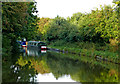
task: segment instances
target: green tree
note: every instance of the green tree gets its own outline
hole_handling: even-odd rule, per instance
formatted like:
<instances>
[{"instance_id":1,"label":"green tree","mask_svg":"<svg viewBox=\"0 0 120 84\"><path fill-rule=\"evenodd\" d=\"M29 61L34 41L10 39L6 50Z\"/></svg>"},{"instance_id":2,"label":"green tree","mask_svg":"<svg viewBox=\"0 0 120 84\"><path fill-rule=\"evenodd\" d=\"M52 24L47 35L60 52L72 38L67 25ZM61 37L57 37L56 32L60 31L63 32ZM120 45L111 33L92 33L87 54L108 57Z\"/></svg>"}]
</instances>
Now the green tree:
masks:
<instances>
[{"instance_id":1,"label":"green tree","mask_svg":"<svg viewBox=\"0 0 120 84\"><path fill-rule=\"evenodd\" d=\"M39 19L37 25L38 23L37 27L38 26L37 32L37 36L39 40L45 40L45 35L47 31L47 26L49 23L51 19L49 18L41 18Z\"/></svg>"},{"instance_id":2,"label":"green tree","mask_svg":"<svg viewBox=\"0 0 120 84\"><path fill-rule=\"evenodd\" d=\"M14 3L8 2L3 2L2 5L2 27L3 41L2 39L3 43L2 41L3 45L3 48L6 52L13 48L12 46L17 47L16 43L16 39L17 41L18 37L23 38L21 37L25 37L29 40L34 38L36 34L35 33L37 27L35 26L37 25L36 22L37 22L36 20L37 16L33 15L34 12L37 12L35 2L12 2ZM13 51L15 51L14 49Z\"/></svg>"},{"instance_id":3,"label":"green tree","mask_svg":"<svg viewBox=\"0 0 120 84\"><path fill-rule=\"evenodd\" d=\"M96 28L96 32L97 32L101 33L101 37L111 39L117 40L115 41L118 42L119 34L119 22L117 13L116 12L118 11L114 10L111 6L105 6L100 8L102 9L100 10L99 10L98 14L103 15L100 17L101 19L98 26Z\"/></svg>"},{"instance_id":4,"label":"green tree","mask_svg":"<svg viewBox=\"0 0 120 84\"><path fill-rule=\"evenodd\" d=\"M25 19L26 20L26 24L27 25L23 26L23 30L21 34L21 38L22 37L28 38L26 39L29 40L36 39L37 31L37 22L38 18L37 20L37 15L33 15L33 13L37 13L38 12L36 8L36 3L34 2L25 3L27 4L27 15Z\"/></svg>"},{"instance_id":5,"label":"green tree","mask_svg":"<svg viewBox=\"0 0 120 84\"><path fill-rule=\"evenodd\" d=\"M76 26L72 24L71 24L65 19L61 17L58 16L54 19L53 19L49 25L50 25L47 31L47 36L46 37L48 41L62 40L68 42L74 42L78 40L76 37L77 37L78 31Z\"/></svg>"}]
</instances>

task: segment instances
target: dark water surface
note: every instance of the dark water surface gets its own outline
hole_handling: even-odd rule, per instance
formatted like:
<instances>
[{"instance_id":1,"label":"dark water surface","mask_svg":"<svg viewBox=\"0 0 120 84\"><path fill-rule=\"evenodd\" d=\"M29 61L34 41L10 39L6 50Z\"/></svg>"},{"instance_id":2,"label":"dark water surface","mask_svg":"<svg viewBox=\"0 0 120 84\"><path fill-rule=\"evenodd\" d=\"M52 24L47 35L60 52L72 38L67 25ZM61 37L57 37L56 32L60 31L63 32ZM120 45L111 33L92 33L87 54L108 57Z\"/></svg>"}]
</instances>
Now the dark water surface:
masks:
<instances>
[{"instance_id":1,"label":"dark water surface","mask_svg":"<svg viewBox=\"0 0 120 84\"><path fill-rule=\"evenodd\" d=\"M24 49L20 51L22 52L20 53L12 53L12 55L3 56L2 69L2 81L5 82L118 82L119 79L118 75L118 66L117 64L109 63L94 59L89 57L73 55L74 54L67 54L51 51L41 51L33 49Z\"/></svg>"}]
</instances>

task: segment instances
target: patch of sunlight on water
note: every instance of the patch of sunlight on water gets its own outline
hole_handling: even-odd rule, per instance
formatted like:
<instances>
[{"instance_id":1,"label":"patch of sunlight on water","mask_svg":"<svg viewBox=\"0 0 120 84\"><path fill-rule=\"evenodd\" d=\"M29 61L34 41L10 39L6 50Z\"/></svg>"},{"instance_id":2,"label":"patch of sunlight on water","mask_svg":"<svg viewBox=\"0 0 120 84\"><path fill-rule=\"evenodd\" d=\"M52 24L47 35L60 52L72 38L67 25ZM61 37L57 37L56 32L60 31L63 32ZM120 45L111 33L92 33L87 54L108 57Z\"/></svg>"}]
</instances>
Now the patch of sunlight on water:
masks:
<instances>
[{"instance_id":1,"label":"patch of sunlight on water","mask_svg":"<svg viewBox=\"0 0 120 84\"><path fill-rule=\"evenodd\" d=\"M66 75L58 78L57 80L52 73L47 73L49 74L38 74L36 79L34 79L38 81L36 82L77 82L73 80L72 80L70 76L71 75Z\"/></svg>"}]
</instances>

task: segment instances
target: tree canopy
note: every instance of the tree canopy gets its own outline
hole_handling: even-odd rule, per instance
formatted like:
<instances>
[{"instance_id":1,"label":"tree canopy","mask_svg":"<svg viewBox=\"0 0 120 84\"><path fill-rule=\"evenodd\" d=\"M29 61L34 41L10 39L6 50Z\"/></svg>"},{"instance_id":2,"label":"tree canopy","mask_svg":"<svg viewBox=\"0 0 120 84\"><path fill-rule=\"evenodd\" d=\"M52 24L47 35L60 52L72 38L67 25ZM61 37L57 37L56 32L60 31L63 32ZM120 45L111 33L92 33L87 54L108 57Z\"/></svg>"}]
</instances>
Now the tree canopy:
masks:
<instances>
[{"instance_id":1,"label":"tree canopy","mask_svg":"<svg viewBox=\"0 0 120 84\"><path fill-rule=\"evenodd\" d=\"M3 43L3 48L6 49L10 50L11 46L15 45L16 40L18 40L20 38L27 38L27 40L29 40L34 39L36 34L35 33L37 32L35 32L37 29L37 16L36 16L32 14L36 12L37 14L36 6L35 2L11 2L13 3L9 2L3 2L2 5L2 27L3 41L2 39Z\"/></svg>"}]
</instances>

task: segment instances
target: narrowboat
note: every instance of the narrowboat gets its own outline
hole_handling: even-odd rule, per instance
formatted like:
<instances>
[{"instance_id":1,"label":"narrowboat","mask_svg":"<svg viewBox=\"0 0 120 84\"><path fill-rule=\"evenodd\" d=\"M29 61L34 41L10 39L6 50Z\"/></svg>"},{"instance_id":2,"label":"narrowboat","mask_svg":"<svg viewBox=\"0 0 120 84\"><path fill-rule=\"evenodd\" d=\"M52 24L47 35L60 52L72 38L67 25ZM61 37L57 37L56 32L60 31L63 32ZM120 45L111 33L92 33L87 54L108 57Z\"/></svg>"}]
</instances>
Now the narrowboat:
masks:
<instances>
[{"instance_id":1,"label":"narrowboat","mask_svg":"<svg viewBox=\"0 0 120 84\"><path fill-rule=\"evenodd\" d=\"M36 49L46 50L47 49L46 45L47 47L46 43L39 41L28 41L27 46L28 50L29 48Z\"/></svg>"}]
</instances>

